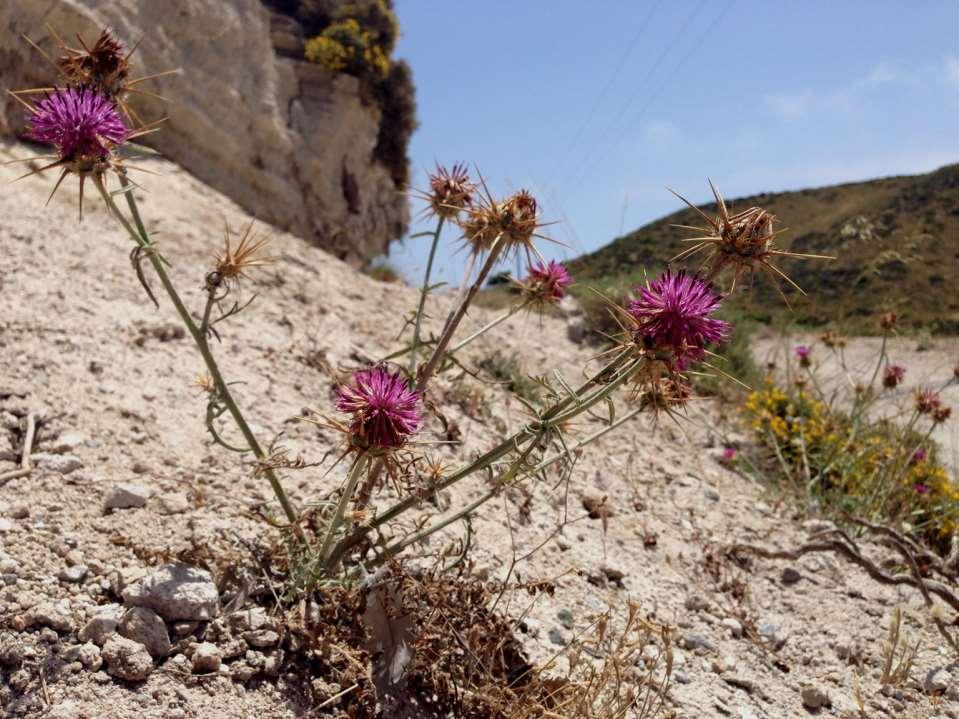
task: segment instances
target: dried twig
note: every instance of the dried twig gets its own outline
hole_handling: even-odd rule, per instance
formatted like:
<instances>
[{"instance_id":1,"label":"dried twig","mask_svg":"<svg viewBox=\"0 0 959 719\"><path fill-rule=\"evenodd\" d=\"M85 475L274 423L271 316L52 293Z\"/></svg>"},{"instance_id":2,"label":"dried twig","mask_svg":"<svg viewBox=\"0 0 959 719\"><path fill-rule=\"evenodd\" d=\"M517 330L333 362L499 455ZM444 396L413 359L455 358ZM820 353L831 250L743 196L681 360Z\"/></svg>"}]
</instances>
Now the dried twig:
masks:
<instances>
[{"instance_id":1,"label":"dried twig","mask_svg":"<svg viewBox=\"0 0 959 719\"><path fill-rule=\"evenodd\" d=\"M8 481L21 477L29 475L32 471L32 469L24 469L22 468L8 471L4 473L0 473L0 484L6 483Z\"/></svg>"},{"instance_id":2,"label":"dried twig","mask_svg":"<svg viewBox=\"0 0 959 719\"><path fill-rule=\"evenodd\" d=\"M27 470L31 469L31 453L35 435L36 427L36 416L32 413L28 413L26 420L26 430L23 443L23 448L21 458L21 469Z\"/></svg>"}]
</instances>

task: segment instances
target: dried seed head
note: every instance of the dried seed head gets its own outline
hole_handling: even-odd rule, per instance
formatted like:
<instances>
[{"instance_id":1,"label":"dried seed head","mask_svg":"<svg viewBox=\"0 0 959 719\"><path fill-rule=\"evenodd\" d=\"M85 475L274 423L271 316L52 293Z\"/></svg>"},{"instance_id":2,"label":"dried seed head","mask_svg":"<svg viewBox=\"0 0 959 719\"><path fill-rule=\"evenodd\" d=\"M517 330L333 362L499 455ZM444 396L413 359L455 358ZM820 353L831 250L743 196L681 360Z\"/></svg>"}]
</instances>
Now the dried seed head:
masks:
<instances>
[{"instance_id":1,"label":"dried seed head","mask_svg":"<svg viewBox=\"0 0 959 719\"><path fill-rule=\"evenodd\" d=\"M204 373L196 377L194 382L195 386L205 393L211 395L216 392L216 384L212 377L208 374Z\"/></svg>"},{"instance_id":2,"label":"dried seed head","mask_svg":"<svg viewBox=\"0 0 959 719\"><path fill-rule=\"evenodd\" d=\"M948 420L951 415L951 407L945 405L941 405L935 408L932 413L932 419L935 424L941 424Z\"/></svg>"},{"instance_id":3,"label":"dried seed head","mask_svg":"<svg viewBox=\"0 0 959 719\"><path fill-rule=\"evenodd\" d=\"M113 97L122 87L129 74L131 66L129 60L131 53L127 53L122 42L113 36L109 29L104 29L92 47L87 47L82 38L77 36L82 49L71 48L59 41L62 54L55 63L64 76L72 83L96 88L99 92Z\"/></svg>"},{"instance_id":4,"label":"dried seed head","mask_svg":"<svg viewBox=\"0 0 959 719\"><path fill-rule=\"evenodd\" d=\"M703 263L708 279L714 279L727 268L731 268L733 276L730 292L734 290L739 279L747 274L751 276L758 270L768 275L782 294L778 281L782 279L801 293L805 294L801 288L772 263L776 257L834 259L829 257L788 252L777 248L775 238L778 233L774 228L776 217L762 208L754 207L732 215L720 193L710 180L710 185L716 202L718 213L715 217L711 217L677 193L673 193L703 218L708 223L706 227L680 227L697 231L698 235L685 241L694 243L692 247L675 256L671 262L703 251L707 253Z\"/></svg>"},{"instance_id":5,"label":"dried seed head","mask_svg":"<svg viewBox=\"0 0 959 719\"><path fill-rule=\"evenodd\" d=\"M881 315L880 320L880 327L885 331L891 331L895 329L898 323L899 316L894 312L888 312Z\"/></svg>"},{"instance_id":6,"label":"dried seed head","mask_svg":"<svg viewBox=\"0 0 959 719\"><path fill-rule=\"evenodd\" d=\"M224 236L224 249L215 255L215 269L208 274L206 278L207 289L216 289L223 285L231 286L243 278L249 279L249 272L254 269L271 264L275 260L262 254L265 248L272 239L267 236L258 236L252 233L253 221L251 221L244 232L238 244L233 247L230 228L226 226Z\"/></svg>"},{"instance_id":7,"label":"dried seed head","mask_svg":"<svg viewBox=\"0 0 959 719\"><path fill-rule=\"evenodd\" d=\"M846 338L831 330L826 330L819 337L820 341L828 348L841 348L846 346Z\"/></svg>"},{"instance_id":8,"label":"dried seed head","mask_svg":"<svg viewBox=\"0 0 959 719\"><path fill-rule=\"evenodd\" d=\"M422 196L429 202L428 213L448 219L456 219L462 210L467 209L472 205L473 197L476 187L471 181L465 165L455 164L450 170L438 165L435 172L429 175L429 193Z\"/></svg>"},{"instance_id":9,"label":"dried seed head","mask_svg":"<svg viewBox=\"0 0 959 719\"><path fill-rule=\"evenodd\" d=\"M915 409L920 414L933 414L942 407L941 399L938 393L930 388L917 388L915 398Z\"/></svg>"},{"instance_id":10,"label":"dried seed head","mask_svg":"<svg viewBox=\"0 0 959 719\"><path fill-rule=\"evenodd\" d=\"M542 226L538 221L538 203L529 191L522 190L501 201L496 201L488 194L468 209L467 217L461 224L466 239L476 253L489 251L497 242L501 243L504 255L513 250L523 250L530 262L535 253L534 242L536 238L547 239L536 232Z\"/></svg>"}]
</instances>

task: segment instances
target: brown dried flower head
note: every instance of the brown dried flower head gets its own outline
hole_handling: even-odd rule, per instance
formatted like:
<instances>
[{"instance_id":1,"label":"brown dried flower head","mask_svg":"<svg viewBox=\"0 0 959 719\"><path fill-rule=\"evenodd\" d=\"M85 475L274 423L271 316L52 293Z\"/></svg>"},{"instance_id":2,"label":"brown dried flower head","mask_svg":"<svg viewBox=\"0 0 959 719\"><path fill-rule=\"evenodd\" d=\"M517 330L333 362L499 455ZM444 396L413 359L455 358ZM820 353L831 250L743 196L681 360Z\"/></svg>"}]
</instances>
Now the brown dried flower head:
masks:
<instances>
[{"instance_id":1,"label":"brown dried flower head","mask_svg":"<svg viewBox=\"0 0 959 719\"><path fill-rule=\"evenodd\" d=\"M891 331L895 329L898 323L898 314L894 312L888 312L881 315L880 320L880 327L885 331Z\"/></svg>"},{"instance_id":2,"label":"brown dried flower head","mask_svg":"<svg viewBox=\"0 0 959 719\"><path fill-rule=\"evenodd\" d=\"M203 392L211 395L216 392L216 385L214 379L209 374L205 373L197 376L194 382L195 386Z\"/></svg>"},{"instance_id":3,"label":"brown dried flower head","mask_svg":"<svg viewBox=\"0 0 959 719\"><path fill-rule=\"evenodd\" d=\"M951 407L945 405L941 405L933 410L932 415L932 419L935 424L941 424L948 420L951 415Z\"/></svg>"},{"instance_id":4,"label":"brown dried flower head","mask_svg":"<svg viewBox=\"0 0 959 719\"><path fill-rule=\"evenodd\" d=\"M475 252L489 251L498 245L504 255L513 250L524 250L528 261L532 262L533 258L541 259L535 249L534 241L538 239L550 240L536 231L543 226L538 220L538 204L535 197L526 189L517 192L501 201L495 201L487 190L480 200L468 209L468 215L461 224L466 239Z\"/></svg>"},{"instance_id":5,"label":"brown dried flower head","mask_svg":"<svg viewBox=\"0 0 959 719\"><path fill-rule=\"evenodd\" d=\"M698 232L697 236L683 241L695 244L672 258L671 262L691 256L699 252L706 252L702 265L708 278L713 279L727 268L731 268L733 275L730 292L734 291L737 282L745 275L753 276L758 269L768 275L782 295L778 280L782 279L801 293L805 294L801 288L771 262L777 257L835 259L827 256L788 252L777 248L775 238L781 231L774 230L775 216L761 208L753 207L732 215L723 197L713 183L709 182L719 212L716 217L711 217L676 192L669 190L700 215L707 222L706 227L674 226Z\"/></svg>"},{"instance_id":6,"label":"brown dried flower head","mask_svg":"<svg viewBox=\"0 0 959 719\"><path fill-rule=\"evenodd\" d=\"M443 166L438 165L435 172L429 175L430 192L421 196L430 203L427 212L435 216L450 219L456 219L462 210L467 209L472 205L473 197L476 187L470 178L465 166L461 164L454 164L450 170Z\"/></svg>"},{"instance_id":7,"label":"brown dried flower head","mask_svg":"<svg viewBox=\"0 0 959 719\"><path fill-rule=\"evenodd\" d=\"M820 341L828 348L841 348L846 346L847 339L833 330L826 330L819 337Z\"/></svg>"},{"instance_id":8,"label":"brown dried flower head","mask_svg":"<svg viewBox=\"0 0 959 719\"><path fill-rule=\"evenodd\" d=\"M70 82L95 87L103 94L114 95L122 88L131 68L130 58L136 48L127 53L123 44L111 34L110 29L104 29L92 47L88 47L81 36L76 36L81 48L69 47L54 33L56 39L62 54L56 61L57 68Z\"/></svg>"},{"instance_id":9,"label":"brown dried flower head","mask_svg":"<svg viewBox=\"0 0 959 719\"><path fill-rule=\"evenodd\" d=\"M216 264L214 270L208 274L206 281L207 287L214 289L224 285L229 286L236 283L241 279L249 279L251 270L271 264L275 259L263 255L264 249L272 239L266 235L257 235L252 232L254 223L251 221L242 235L238 244L234 247L232 241L230 228L226 226L224 236L224 247L222 251L216 253L215 260Z\"/></svg>"}]
</instances>

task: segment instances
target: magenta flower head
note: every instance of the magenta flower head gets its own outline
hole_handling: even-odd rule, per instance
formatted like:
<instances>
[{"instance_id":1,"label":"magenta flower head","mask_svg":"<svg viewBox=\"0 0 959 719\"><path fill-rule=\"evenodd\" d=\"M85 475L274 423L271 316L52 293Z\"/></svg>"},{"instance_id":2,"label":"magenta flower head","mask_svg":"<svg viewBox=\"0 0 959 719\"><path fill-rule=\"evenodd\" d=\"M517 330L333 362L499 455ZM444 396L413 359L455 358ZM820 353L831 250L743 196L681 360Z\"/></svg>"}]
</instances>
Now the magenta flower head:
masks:
<instances>
[{"instance_id":1,"label":"magenta flower head","mask_svg":"<svg viewBox=\"0 0 959 719\"><path fill-rule=\"evenodd\" d=\"M419 428L421 417L418 406L420 397L399 372L391 373L386 366L379 366L355 372L351 383L338 388L336 406L339 411L353 415L350 431L360 446L378 449L395 449L403 446L409 437Z\"/></svg>"},{"instance_id":2,"label":"magenta flower head","mask_svg":"<svg viewBox=\"0 0 959 719\"><path fill-rule=\"evenodd\" d=\"M572 284L572 278L566 267L561 263L552 260L547 263L538 262L528 268L528 277L523 285L526 295L531 299L548 304L555 304L560 302L566 295L568 287Z\"/></svg>"},{"instance_id":3,"label":"magenta flower head","mask_svg":"<svg viewBox=\"0 0 959 719\"><path fill-rule=\"evenodd\" d=\"M728 446L724 448L724 449L720 457L720 462L727 465L733 463L736 458L738 451L735 447Z\"/></svg>"},{"instance_id":4,"label":"magenta flower head","mask_svg":"<svg viewBox=\"0 0 959 719\"><path fill-rule=\"evenodd\" d=\"M91 160L102 160L107 158L113 146L120 145L127 139L129 132L114 102L90 89L81 87L55 90L38 103L29 116L28 136L35 140L55 145L62 161Z\"/></svg>"},{"instance_id":5,"label":"magenta flower head","mask_svg":"<svg viewBox=\"0 0 959 719\"><path fill-rule=\"evenodd\" d=\"M896 364L889 365L884 368L882 381L885 388L894 388L901 384L904 378L906 372L905 368Z\"/></svg>"},{"instance_id":6,"label":"magenta flower head","mask_svg":"<svg viewBox=\"0 0 959 719\"><path fill-rule=\"evenodd\" d=\"M918 464L922 462L927 458L927 454L925 450L921 448L916 448L913 452L909 460L910 464Z\"/></svg>"},{"instance_id":7,"label":"magenta flower head","mask_svg":"<svg viewBox=\"0 0 959 719\"><path fill-rule=\"evenodd\" d=\"M810 347L801 344L794 349L794 353L801 367L807 367L811 366L811 357L812 351Z\"/></svg>"},{"instance_id":8,"label":"magenta flower head","mask_svg":"<svg viewBox=\"0 0 959 719\"><path fill-rule=\"evenodd\" d=\"M683 270L674 274L668 269L659 278L635 291L637 296L629 302L627 310L637 324L635 334L647 349L671 351L677 370L686 369L690 362L703 358L706 344L726 341L733 325L711 316L720 307L721 299L710 282Z\"/></svg>"},{"instance_id":9,"label":"magenta flower head","mask_svg":"<svg viewBox=\"0 0 959 719\"><path fill-rule=\"evenodd\" d=\"M929 486L922 483L915 483L914 488L915 492L919 494L927 494L930 490Z\"/></svg>"}]
</instances>

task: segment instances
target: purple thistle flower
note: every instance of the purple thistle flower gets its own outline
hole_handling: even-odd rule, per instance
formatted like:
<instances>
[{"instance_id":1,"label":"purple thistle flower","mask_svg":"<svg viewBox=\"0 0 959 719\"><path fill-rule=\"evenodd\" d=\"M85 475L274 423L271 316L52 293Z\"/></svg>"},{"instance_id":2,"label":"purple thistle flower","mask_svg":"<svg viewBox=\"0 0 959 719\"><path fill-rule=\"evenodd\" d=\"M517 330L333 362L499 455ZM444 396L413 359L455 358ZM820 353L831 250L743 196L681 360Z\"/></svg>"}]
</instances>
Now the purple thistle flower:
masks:
<instances>
[{"instance_id":1,"label":"purple thistle flower","mask_svg":"<svg viewBox=\"0 0 959 719\"><path fill-rule=\"evenodd\" d=\"M910 464L917 464L923 462L927 458L927 454L925 450L921 448L916 448L913 452L909 460Z\"/></svg>"},{"instance_id":2,"label":"purple thistle flower","mask_svg":"<svg viewBox=\"0 0 959 719\"><path fill-rule=\"evenodd\" d=\"M352 383L338 388L336 406L339 411L354 415L350 430L355 437L364 439L369 446L379 449L394 449L402 446L410 435L418 429L421 419L418 407L420 396L400 373L392 373L383 365L371 369L354 372Z\"/></svg>"},{"instance_id":3,"label":"purple thistle flower","mask_svg":"<svg viewBox=\"0 0 959 719\"><path fill-rule=\"evenodd\" d=\"M644 344L655 349L665 349L674 352L677 368L681 370L686 368L690 362L703 358L705 344L723 342L728 338L732 324L709 316L720 307L721 297L715 292L711 283L695 275L690 275L684 270L674 274L668 269L659 279L635 290L638 296L630 301L627 310L637 323L636 335L643 339Z\"/></svg>"},{"instance_id":4,"label":"purple thistle flower","mask_svg":"<svg viewBox=\"0 0 959 719\"><path fill-rule=\"evenodd\" d=\"M906 369L900 365L894 364L885 367L883 371L883 377L882 381L884 386L888 388L894 388L903 382Z\"/></svg>"},{"instance_id":5,"label":"purple thistle flower","mask_svg":"<svg viewBox=\"0 0 959 719\"><path fill-rule=\"evenodd\" d=\"M811 357L812 351L810 347L803 345L801 345L794 348L794 353L798 360L800 367L811 367Z\"/></svg>"},{"instance_id":6,"label":"purple thistle flower","mask_svg":"<svg viewBox=\"0 0 959 719\"><path fill-rule=\"evenodd\" d=\"M735 447L728 446L723 449L720 459L721 464L731 464L736 458L738 451Z\"/></svg>"},{"instance_id":7,"label":"purple thistle flower","mask_svg":"<svg viewBox=\"0 0 959 719\"><path fill-rule=\"evenodd\" d=\"M113 101L87 88L57 89L39 102L29 118L28 136L37 141L50 143L56 146L61 159L70 160L83 156L92 156L102 160L108 155L111 145L121 144L127 139L129 132Z\"/></svg>"},{"instance_id":8,"label":"purple thistle flower","mask_svg":"<svg viewBox=\"0 0 959 719\"><path fill-rule=\"evenodd\" d=\"M535 297L549 303L558 303L565 297L567 289L572 283L572 278L566 267L561 263L552 260L547 263L538 262L528 268L528 277L526 283L530 289L530 293Z\"/></svg>"},{"instance_id":9,"label":"purple thistle flower","mask_svg":"<svg viewBox=\"0 0 959 719\"><path fill-rule=\"evenodd\" d=\"M922 483L915 483L914 488L915 492L919 494L925 494L930 491L930 487Z\"/></svg>"}]
</instances>

